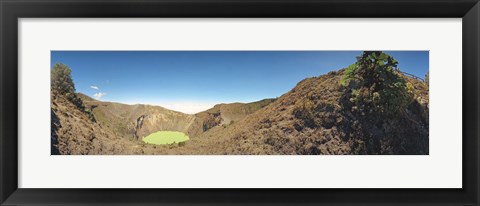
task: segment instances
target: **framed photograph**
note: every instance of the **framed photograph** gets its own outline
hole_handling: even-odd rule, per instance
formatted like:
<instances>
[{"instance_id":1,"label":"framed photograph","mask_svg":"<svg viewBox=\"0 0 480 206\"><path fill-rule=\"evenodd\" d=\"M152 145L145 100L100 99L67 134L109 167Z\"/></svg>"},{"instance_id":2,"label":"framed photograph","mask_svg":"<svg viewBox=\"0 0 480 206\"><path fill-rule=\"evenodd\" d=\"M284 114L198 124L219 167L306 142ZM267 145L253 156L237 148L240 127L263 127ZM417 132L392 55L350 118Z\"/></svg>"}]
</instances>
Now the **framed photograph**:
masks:
<instances>
[{"instance_id":1,"label":"framed photograph","mask_svg":"<svg viewBox=\"0 0 480 206\"><path fill-rule=\"evenodd\" d=\"M479 95L480 5L477 0L356 1L340 0L209 1L124 0L120 1L61 0L16 1L0 0L1 54L0 205L211 205L478 205L479 193Z\"/></svg>"}]
</instances>

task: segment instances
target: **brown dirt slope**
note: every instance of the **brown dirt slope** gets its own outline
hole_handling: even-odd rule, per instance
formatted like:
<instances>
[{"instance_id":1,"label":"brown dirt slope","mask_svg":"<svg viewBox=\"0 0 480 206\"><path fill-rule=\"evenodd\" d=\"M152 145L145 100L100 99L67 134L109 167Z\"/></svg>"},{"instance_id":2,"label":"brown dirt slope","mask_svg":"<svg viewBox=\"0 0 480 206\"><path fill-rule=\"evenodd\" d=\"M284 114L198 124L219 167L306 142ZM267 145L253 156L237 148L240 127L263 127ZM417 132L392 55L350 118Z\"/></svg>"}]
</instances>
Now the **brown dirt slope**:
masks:
<instances>
[{"instance_id":1,"label":"brown dirt slope","mask_svg":"<svg viewBox=\"0 0 480 206\"><path fill-rule=\"evenodd\" d=\"M67 100L63 96L52 98L51 107L52 128L51 129L51 150L53 155L62 154L72 154L76 155L95 154L141 154L142 150L138 148L138 146L131 142L116 136L108 130L105 129L93 119L89 115Z\"/></svg>"},{"instance_id":2,"label":"brown dirt slope","mask_svg":"<svg viewBox=\"0 0 480 206\"><path fill-rule=\"evenodd\" d=\"M225 127L234 123L242 119L260 109L275 101L275 99L265 99L256 102L246 103L219 104L208 110L195 114L195 120L189 129L189 135L195 137L215 127L220 126Z\"/></svg>"},{"instance_id":3,"label":"brown dirt slope","mask_svg":"<svg viewBox=\"0 0 480 206\"><path fill-rule=\"evenodd\" d=\"M211 149L215 153L242 154L304 154L308 155L317 154L428 154L428 88L425 83L406 77L408 81L413 83L415 90L415 101L400 115L386 119L380 119L373 124L366 118L352 113L348 98L348 89L340 85L343 70L318 77L308 78L298 83L296 87L271 104L229 127L215 133L205 134L206 138L223 139L222 143L217 142L218 149Z\"/></svg>"}]
</instances>

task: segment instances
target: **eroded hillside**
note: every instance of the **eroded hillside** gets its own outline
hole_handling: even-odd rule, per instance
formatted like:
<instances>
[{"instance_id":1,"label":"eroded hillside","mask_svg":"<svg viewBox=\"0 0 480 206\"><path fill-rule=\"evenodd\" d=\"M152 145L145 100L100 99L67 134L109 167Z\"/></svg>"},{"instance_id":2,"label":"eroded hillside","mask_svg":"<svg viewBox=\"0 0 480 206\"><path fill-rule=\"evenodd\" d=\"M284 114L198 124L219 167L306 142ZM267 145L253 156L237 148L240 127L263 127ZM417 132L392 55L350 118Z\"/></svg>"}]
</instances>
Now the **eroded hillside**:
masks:
<instances>
[{"instance_id":1,"label":"eroded hillside","mask_svg":"<svg viewBox=\"0 0 480 206\"><path fill-rule=\"evenodd\" d=\"M348 88L339 84L344 71L339 71L318 77L308 78L300 82L296 87L273 103L253 114L247 117L236 125L213 135L227 136L225 149L231 154L428 154L428 87L422 82L404 77L415 84L415 99L404 112L399 115L386 119L378 119L374 122L364 116L351 112L352 106L348 100Z\"/></svg>"},{"instance_id":2,"label":"eroded hillside","mask_svg":"<svg viewBox=\"0 0 480 206\"><path fill-rule=\"evenodd\" d=\"M51 149L53 155L64 154L70 155L103 154L142 154L143 152L135 142L128 141L116 135L98 123L86 112L61 95L56 97L52 98L51 107L52 128L51 129Z\"/></svg>"},{"instance_id":3,"label":"eroded hillside","mask_svg":"<svg viewBox=\"0 0 480 206\"><path fill-rule=\"evenodd\" d=\"M98 101L80 93L79 95L85 104L93 113L98 122L110 130L117 136L122 137L127 139L138 140L154 132L163 130L176 131L187 133L195 118L194 116L166 109L159 106L143 105L139 104L135 105L130 105L118 103Z\"/></svg>"},{"instance_id":4,"label":"eroded hillside","mask_svg":"<svg viewBox=\"0 0 480 206\"><path fill-rule=\"evenodd\" d=\"M207 131L215 127L219 127L220 126L225 127L235 123L236 122L241 120L247 116L266 106L276 100L274 99L265 99L260 101L249 103L242 103L220 104L216 105L212 108L208 110L195 114L195 120L188 130L188 134L194 137L198 136Z\"/></svg>"},{"instance_id":5,"label":"eroded hillside","mask_svg":"<svg viewBox=\"0 0 480 206\"><path fill-rule=\"evenodd\" d=\"M267 99L256 102L246 103L219 104L208 110L192 115L174 111L158 106L144 105L140 104L132 105L110 102L104 102L93 99L83 94L78 94L88 109L93 112L97 122L117 136L134 140L140 140L144 137L156 131L179 131L188 134L192 139L215 127L230 125L239 120L274 101L274 99Z\"/></svg>"}]
</instances>

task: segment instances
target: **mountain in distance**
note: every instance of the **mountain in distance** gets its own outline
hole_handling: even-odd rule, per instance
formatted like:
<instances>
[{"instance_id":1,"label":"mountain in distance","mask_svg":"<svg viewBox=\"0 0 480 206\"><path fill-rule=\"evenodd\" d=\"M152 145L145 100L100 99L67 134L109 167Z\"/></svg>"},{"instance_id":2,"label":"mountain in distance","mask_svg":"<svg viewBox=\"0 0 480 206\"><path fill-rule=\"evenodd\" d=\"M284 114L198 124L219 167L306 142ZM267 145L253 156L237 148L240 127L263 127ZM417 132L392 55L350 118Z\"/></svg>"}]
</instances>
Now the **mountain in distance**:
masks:
<instances>
[{"instance_id":1,"label":"mountain in distance","mask_svg":"<svg viewBox=\"0 0 480 206\"><path fill-rule=\"evenodd\" d=\"M132 105L110 102L105 102L96 100L79 92L78 95L88 109L92 111L97 121L115 134L116 136L131 139L138 140L156 131L179 131L187 134L193 138L214 127L228 125L239 120L274 101L274 99L267 99L256 102L246 103L219 104L208 110L192 115L171 110L158 106L140 104Z\"/></svg>"}]
</instances>

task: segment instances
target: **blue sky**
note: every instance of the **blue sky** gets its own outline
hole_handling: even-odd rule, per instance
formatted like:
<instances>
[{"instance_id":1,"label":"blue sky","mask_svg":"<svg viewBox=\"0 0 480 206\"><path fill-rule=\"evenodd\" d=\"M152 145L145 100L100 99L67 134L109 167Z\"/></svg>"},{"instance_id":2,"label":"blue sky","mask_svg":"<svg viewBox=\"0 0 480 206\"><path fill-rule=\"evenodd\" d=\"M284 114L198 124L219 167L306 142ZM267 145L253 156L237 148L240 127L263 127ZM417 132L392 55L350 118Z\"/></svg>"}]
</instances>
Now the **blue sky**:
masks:
<instances>
[{"instance_id":1,"label":"blue sky","mask_svg":"<svg viewBox=\"0 0 480 206\"><path fill-rule=\"evenodd\" d=\"M356 58L362 51L51 51L51 66L59 62L66 64L72 69L72 75L77 91L101 100L134 104L140 103L158 105L187 113L194 113L205 110L218 103L244 102L250 102L268 98L278 97L292 89L298 82L305 78L322 75L330 71L344 68L355 62ZM398 61L401 70L423 78L429 68L429 62L428 51L385 51Z\"/></svg>"}]
</instances>

